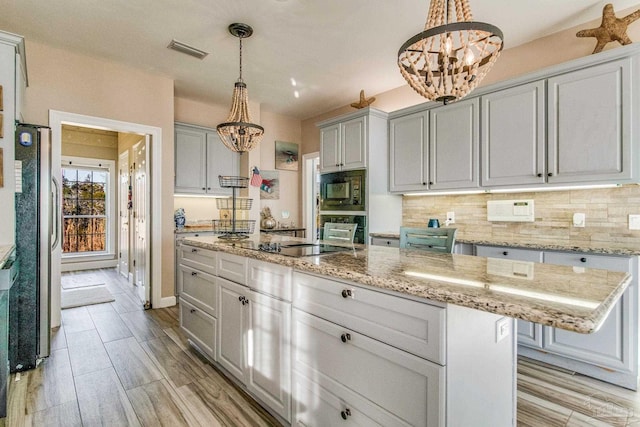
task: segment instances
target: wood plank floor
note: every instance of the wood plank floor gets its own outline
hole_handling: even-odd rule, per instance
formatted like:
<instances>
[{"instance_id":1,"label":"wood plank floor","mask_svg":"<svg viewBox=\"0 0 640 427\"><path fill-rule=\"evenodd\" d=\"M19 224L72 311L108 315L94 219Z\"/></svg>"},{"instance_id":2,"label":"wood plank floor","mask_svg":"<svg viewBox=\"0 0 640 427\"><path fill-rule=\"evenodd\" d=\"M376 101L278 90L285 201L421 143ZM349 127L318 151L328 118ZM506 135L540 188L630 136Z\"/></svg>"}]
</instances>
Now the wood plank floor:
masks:
<instances>
[{"instance_id":1,"label":"wood plank floor","mask_svg":"<svg viewBox=\"0 0 640 427\"><path fill-rule=\"evenodd\" d=\"M135 289L113 270L92 270L87 274L100 275L115 298L115 302L62 310L62 325L52 336L52 354L36 369L12 377L9 390L9 408L6 426L16 427L35 426L279 426L278 422L189 347L179 327L177 307L145 311L137 301ZM520 359L518 365L518 426L640 426L640 399L638 393L610 385L569 371L557 369L526 359Z\"/></svg>"}]
</instances>

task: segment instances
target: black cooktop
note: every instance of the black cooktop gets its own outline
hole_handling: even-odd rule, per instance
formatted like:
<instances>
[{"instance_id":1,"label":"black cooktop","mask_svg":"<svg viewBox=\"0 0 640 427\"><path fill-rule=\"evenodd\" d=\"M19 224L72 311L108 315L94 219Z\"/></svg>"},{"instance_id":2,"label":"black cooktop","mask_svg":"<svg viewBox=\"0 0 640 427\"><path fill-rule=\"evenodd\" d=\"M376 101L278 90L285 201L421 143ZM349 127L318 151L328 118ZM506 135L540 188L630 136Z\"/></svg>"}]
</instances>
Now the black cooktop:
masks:
<instances>
[{"instance_id":1,"label":"black cooktop","mask_svg":"<svg viewBox=\"0 0 640 427\"><path fill-rule=\"evenodd\" d=\"M258 250L268 252L276 253L287 256L296 257L313 256L354 250L353 248L321 243L294 243L290 244L272 243L263 243L258 246Z\"/></svg>"}]
</instances>

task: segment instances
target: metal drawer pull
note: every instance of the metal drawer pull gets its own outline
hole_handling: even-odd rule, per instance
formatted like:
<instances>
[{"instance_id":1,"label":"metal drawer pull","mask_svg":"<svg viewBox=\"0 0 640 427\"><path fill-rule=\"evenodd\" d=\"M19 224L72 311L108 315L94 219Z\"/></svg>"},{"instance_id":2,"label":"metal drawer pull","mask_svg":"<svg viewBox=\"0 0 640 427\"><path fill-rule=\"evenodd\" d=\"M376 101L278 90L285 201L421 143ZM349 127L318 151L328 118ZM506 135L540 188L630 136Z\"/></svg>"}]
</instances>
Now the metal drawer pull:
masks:
<instances>
[{"instance_id":1,"label":"metal drawer pull","mask_svg":"<svg viewBox=\"0 0 640 427\"><path fill-rule=\"evenodd\" d=\"M502 255L507 256L508 255L508 251L504 251L503 250Z\"/></svg>"},{"instance_id":2,"label":"metal drawer pull","mask_svg":"<svg viewBox=\"0 0 640 427\"><path fill-rule=\"evenodd\" d=\"M198 249L195 249L195 248L190 251L193 253L199 252L198 251Z\"/></svg>"},{"instance_id":3,"label":"metal drawer pull","mask_svg":"<svg viewBox=\"0 0 640 427\"><path fill-rule=\"evenodd\" d=\"M197 274L197 272L192 272L191 274L192 276L196 276Z\"/></svg>"},{"instance_id":4,"label":"metal drawer pull","mask_svg":"<svg viewBox=\"0 0 640 427\"><path fill-rule=\"evenodd\" d=\"M583 257L581 259L580 257L580 262L584 262L583 263L587 262L587 258Z\"/></svg>"},{"instance_id":5,"label":"metal drawer pull","mask_svg":"<svg viewBox=\"0 0 640 427\"><path fill-rule=\"evenodd\" d=\"M347 420L348 417L351 416L351 412L349 408L347 408L343 411L341 411L341 417L344 419L342 420Z\"/></svg>"},{"instance_id":6,"label":"metal drawer pull","mask_svg":"<svg viewBox=\"0 0 640 427\"><path fill-rule=\"evenodd\" d=\"M351 340L351 335L348 333L346 333L341 335L341 341L344 343Z\"/></svg>"},{"instance_id":7,"label":"metal drawer pull","mask_svg":"<svg viewBox=\"0 0 640 427\"><path fill-rule=\"evenodd\" d=\"M343 298L353 297L353 291L348 289L343 289L345 290L342 290L341 294Z\"/></svg>"},{"instance_id":8,"label":"metal drawer pull","mask_svg":"<svg viewBox=\"0 0 640 427\"><path fill-rule=\"evenodd\" d=\"M195 312L196 314L196 309L190 309L190 313L194 314Z\"/></svg>"}]
</instances>

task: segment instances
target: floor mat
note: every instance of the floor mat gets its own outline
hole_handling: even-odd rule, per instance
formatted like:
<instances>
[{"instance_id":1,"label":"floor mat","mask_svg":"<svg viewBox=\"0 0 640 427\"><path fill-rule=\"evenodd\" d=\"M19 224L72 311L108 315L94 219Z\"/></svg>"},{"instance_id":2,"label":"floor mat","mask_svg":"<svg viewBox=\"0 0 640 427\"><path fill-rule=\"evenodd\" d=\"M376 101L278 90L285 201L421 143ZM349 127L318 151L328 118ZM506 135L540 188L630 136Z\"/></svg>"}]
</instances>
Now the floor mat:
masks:
<instances>
[{"instance_id":1,"label":"floor mat","mask_svg":"<svg viewBox=\"0 0 640 427\"><path fill-rule=\"evenodd\" d=\"M101 285L105 284L105 279L95 274L66 274L61 276L61 283L62 289L72 289L93 286Z\"/></svg>"},{"instance_id":2,"label":"floor mat","mask_svg":"<svg viewBox=\"0 0 640 427\"><path fill-rule=\"evenodd\" d=\"M61 308L64 309L108 302L114 301L113 297L107 288L105 284L97 284L99 285L94 285L71 289L63 289L61 293Z\"/></svg>"}]
</instances>

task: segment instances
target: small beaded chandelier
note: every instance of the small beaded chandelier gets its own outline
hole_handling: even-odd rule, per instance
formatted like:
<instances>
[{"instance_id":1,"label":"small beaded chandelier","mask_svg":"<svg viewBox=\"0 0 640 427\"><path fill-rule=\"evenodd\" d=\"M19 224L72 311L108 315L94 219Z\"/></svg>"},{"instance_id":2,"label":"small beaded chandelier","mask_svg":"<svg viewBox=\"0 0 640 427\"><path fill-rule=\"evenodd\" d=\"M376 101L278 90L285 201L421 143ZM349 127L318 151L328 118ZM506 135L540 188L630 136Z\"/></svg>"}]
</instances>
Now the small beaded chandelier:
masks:
<instances>
[{"instance_id":1,"label":"small beaded chandelier","mask_svg":"<svg viewBox=\"0 0 640 427\"><path fill-rule=\"evenodd\" d=\"M239 77L235 84L232 99L232 104L230 112L226 122L222 123L217 126L217 132L225 146L229 149L236 152L246 152L252 150L262 139L264 132L264 128L251 122L248 106L248 94L246 85L242 79L242 39L252 36L253 30L249 25L240 23L234 23L229 26L229 32L234 36L239 38L240 46L240 72Z\"/></svg>"},{"instance_id":2,"label":"small beaded chandelier","mask_svg":"<svg viewBox=\"0 0 640 427\"><path fill-rule=\"evenodd\" d=\"M427 20L424 31L414 36L403 44L398 53L398 66L403 77L416 92L430 100L440 101L445 104L463 98L475 88L495 63L503 47L503 34L496 26L481 22L474 22L468 0L431 0Z\"/></svg>"}]
</instances>

